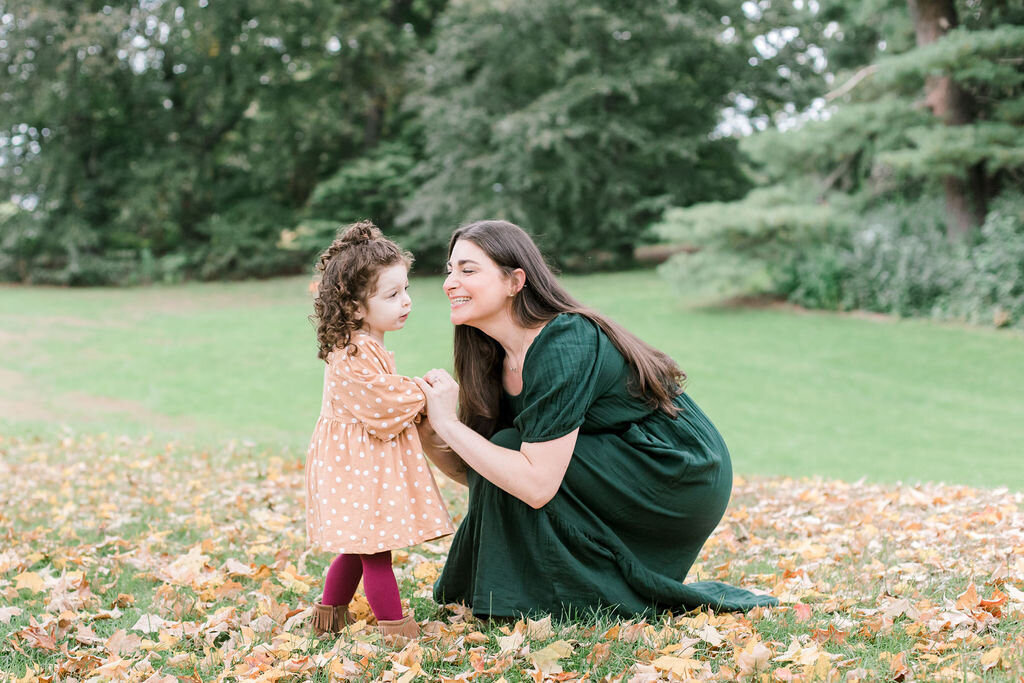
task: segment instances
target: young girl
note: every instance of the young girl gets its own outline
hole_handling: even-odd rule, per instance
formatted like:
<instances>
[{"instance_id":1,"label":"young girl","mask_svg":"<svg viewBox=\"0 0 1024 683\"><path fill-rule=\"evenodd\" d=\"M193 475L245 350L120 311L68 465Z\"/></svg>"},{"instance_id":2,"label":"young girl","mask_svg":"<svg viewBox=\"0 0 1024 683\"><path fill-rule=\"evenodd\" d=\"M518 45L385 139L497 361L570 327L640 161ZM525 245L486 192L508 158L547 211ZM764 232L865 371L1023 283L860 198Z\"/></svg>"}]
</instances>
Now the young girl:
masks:
<instances>
[{"instance_id":1,"label":"young girl","mask_svg":"<svg viewBox=\"0 0 1024 683\"><path fill-rule=\"evenodd\" d=\"M321 256L317 268L323 274L314 304L320 358L326 362L322 405L306 461L307 531L311 544L339 554L328 569L322 601L314 606L313 626L316 633L338 632L353 619L347 608L362 577L365 593L382 634L417 638L420 628L411 614L404 615L391 562L391 551L453 533L453 526L430 471L415 426L424 407L424 396L412 379L397 375L392 354L383 347L383 333L403 328L411 308L407 273L413 259L366 220L345 229Z\"/></svg>"}]
</instances>

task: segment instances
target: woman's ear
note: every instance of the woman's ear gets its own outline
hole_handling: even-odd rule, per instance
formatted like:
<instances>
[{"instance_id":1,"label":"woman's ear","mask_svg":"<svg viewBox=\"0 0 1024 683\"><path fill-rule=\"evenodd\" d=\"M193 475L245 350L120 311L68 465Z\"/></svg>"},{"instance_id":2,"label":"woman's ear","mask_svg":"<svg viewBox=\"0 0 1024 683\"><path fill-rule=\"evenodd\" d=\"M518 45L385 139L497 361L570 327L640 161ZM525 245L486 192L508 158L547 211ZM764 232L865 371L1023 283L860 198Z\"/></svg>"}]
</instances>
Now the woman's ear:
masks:
<instances>
[{"instance_id":1,"label":"woman's ear","mask_svg":"<svg viewBox=\"0 0 1024 683\"><path fill-rule=\"evenodd\" d=\"M522 268L518 268L513 270L510 276L510 292L509 296L514 296L520 292L526 283L526 277L525 272Z\"/></svg>"}]
</instances>

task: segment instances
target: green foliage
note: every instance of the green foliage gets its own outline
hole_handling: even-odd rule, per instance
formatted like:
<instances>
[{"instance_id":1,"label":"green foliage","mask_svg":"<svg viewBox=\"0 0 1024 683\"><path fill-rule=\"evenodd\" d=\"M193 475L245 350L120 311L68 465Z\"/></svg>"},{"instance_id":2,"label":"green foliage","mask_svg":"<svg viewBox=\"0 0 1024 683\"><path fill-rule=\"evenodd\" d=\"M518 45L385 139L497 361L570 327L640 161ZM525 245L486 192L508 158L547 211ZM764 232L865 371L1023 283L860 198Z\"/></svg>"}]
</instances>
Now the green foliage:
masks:
<instances>
[{"instance_id":1,"label":"green foliage","mask_svg":"<svg viewBox=\"0 0 1024 683\"><path fill-rule=\"evenodd\" d=\"M721 11L716 2L677 3L673 0L627 5L605 1L512 0L498 5L470 2L454 3L439 24L437 47L422 69L424 91L409 102L421 114L425 132L425 160L414 172L423 181L398 218L415 250L439 253L455 225L489 216L510 219L531 231L559 263L572 267L593 267L601 255L612 260L627 258L650 220L670 205L737 196L744 188L733 140L708 138L731 86L721 74L743 70L743 50L719 41Z\"/></svg>"},{"instance_id":2,"label":"green foliage","mask_svg":"<svg viewBox=\"0 0 1024 683\"><path fill-rule=\"evenodd\" d=\"M929 115L907 100L890 96L871 103L852 103L839 108L826 120L808 122L798 129L789 131L771 130L741 140L741 149L751 162L753 175L761 184L781 183L801 186L805 195L809 193L822 195L834 188L850 194L864 193L875 195L893 191L886 170L878 165L878 155L904 148L911 142L907 130L927 124ZM908 188L905 180L898 190L905 193Z\"/></svg>"},{"instance_id":3,"label":"green foliage","mask_svg":"<svg viewBox=\"0 0 1024 683\"><path fill-rule=\"evenodd\" d=\"M411 174L418 152L415 147L402 140L381 143L365 156L357 158L341 167L338 171L317 185L309 201L303 218L296 229L283 232L282 239L287 248L299 251L313 257L335 238L339 225L365 219L373 220L387 235L395 232L395 221L402 203L415 189Z\"/></svg>"},{"instance_id":4,"label":"green foliage","mask_svg":"<svg viewBox=\"0 0 1024 683\"><path fill-rule=\"evenodd\" d=\"M969 266L960 285L949 292L943 304L944 313L971 321L1013 326L1024 328L1024 196L1010 197L995 204L980 231L981 241L969 254Z\"/></svg>"},{"instance_id":5,"label":"green foliage","mask_svg":"<svg viewBox=\"0 0 1024 683\"><path fill-rule=\"evenodd\" d=\"M844 310L861 309L907 316L932 316L1000 326L1009 325L1024 328L1024 197L1009 195L998 199L972 244L948 241L944 232L944 214L940 201L926 200L910 204L886 206L867 215L863 223L837 243L806 249L790 262L775 288L793 302L812 307Z\"/></svg>"},{"instance_id":6,"label":"green foliage","mask_svg":"<svg viewBox=\"0 0 1024 683\"><path fill-rule=\"evenodd\" d=\"M292 214L289 208L269 200L247 199L235 204L225 211L213 214L197 229L208 238L193 253L195 271L201 279L228 279L252 277L266 277L295 272L309 262L304 254L274 247L283 226L288 224Z\"/></svg>"},{"instance_id":7,"label":"green foliage","mask_svg":"<svg viewBox=\"0 0 1024 683\"><path fill-rule=\"evenodd\" d=\"M847 229L850 214L842 204L843 195L836 196L838 204L815 202L798 187L779 186L755 189L741 201L726 203L710 203L668 210L663 221L653 228L666 241L691 245L696 251L676 254L660 267L661 272L690 297L708 299L774 291L779 271L785 271L796 256L809 245L825 243Z\"/></svg>"},{"instance_id":8,"label":"green foliage","mask_svg":"<svg viewBox=\"0 0 1024 683\"><path fill-rule=\"evenodd\" d=\"M985 30L971 30L962 27L951 31L939 41L896 55L878 60L878 84L884 87L898 85L915 94L924 84L924 79L932 75L951 75L955 81L965 85L971 84L1003 89L1014 89L1024 84L1024 74L1013 56L1019 55L1024 42L1024 25L1004 25Z\"/></svg>"},{"instance_id":9,"label":"green foliage","mask_svg":"<svg viewBox=\"0 0 1024 683\"><path fill-rule=\"evenodd\" d=\"M668 210L658 228L663 239L699 247L698 254L679 254L662 271L686 290L734 295L761 292L781 293L804 305L839 309L862 308L905 315L935 315L1002 324L1019 321L1013 283L998 291L979 273L994 272L1003 282L1016 283L1018 274L1011 258L996 261L985 255L1001 239L1008 254L1016 254L1015 219L993 215L976 237L957 245L945 238L951 211L936 198L949 191L949 178L966 179L962 196L983 210L1001 188L1019 187L1024 177L1024 75L1018 58L1024 51L1024 13L1005 8L958 6L963 24L933 43L917 48L907 30L911 25L905 9L882 2L875 9L901 13L902 19L889 22L854 10L840 12L832 2L823 6L823 16L834 16L840 31L866 32L887 44L885 54L860 49L864 62L846 61L849 72L829 96L835 104L825 119L806 122L792 130L772 130L749 137L740 144L757 187L741 201L705 204ZM922 96L937 77L946 77L962 92L968 117L958 109L952 122L932 113ZM970 281L987 294L962 298Z\"/></svg>"},{"instance_id":10,"label":"green foliage","mask_svg":"<svg viewBox=\"0 0 1024 683\"><path fill-rule=\"evenodd\" d=\"M245 3L121 3L43 4L15 0L4 4L0 36L0 102L0 191L23 208L0 243L0 279L75 284L135 281L162 274L230 278L295 270L296 255L278 247L280 231L292 226L319 181L393 135L396 109L409 88L405 64L425 42L442 0L394 3L380 1L279 3L262 0Z\"/></svg>"}]
</instances>

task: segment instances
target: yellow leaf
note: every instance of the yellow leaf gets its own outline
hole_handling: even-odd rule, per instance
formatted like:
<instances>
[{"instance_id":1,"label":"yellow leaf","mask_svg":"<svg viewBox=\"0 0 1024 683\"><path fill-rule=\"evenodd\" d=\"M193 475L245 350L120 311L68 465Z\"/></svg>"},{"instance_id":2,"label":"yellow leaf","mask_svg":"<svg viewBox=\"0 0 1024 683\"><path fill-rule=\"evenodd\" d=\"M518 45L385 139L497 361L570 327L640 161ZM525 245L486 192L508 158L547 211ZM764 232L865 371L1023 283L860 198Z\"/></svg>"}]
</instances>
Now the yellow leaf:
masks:
<instances>
[{"instance_id":1,"label":"yellow leaf","mask_svg":"<svg viewBox=\"0 0 1024 683\"><path fill-rule=\"evenodd\" d=\"M747 676L759 671L766 671L770 666L769 661L772 653L770 649L761 642L751 638L745 647L735 653L735 661L742 675Z\"/></svg>"},{"instance_id":2,"label":"yellow leaf","mask_svg":"<svg viewBox=\"0 0 1024 683\"><path fill-rule=\"evenodd\" d=\"M650 663L657 669L663 671L671 672L684 677L689 676L692 672L701 670L705 664L701 662L693 659L676 657L667 655L662 655Z\"/></svg>"},{"instance_id":3,"label":"yellow leaf","mask_svg":"<svg viewBox=\"0 0 1024 683\"><path fill-rule=\"evenodd\" d=\"M721 645L725 638L710 624L707 624L697 631L696 635L702 640L714 647Z\"/></svg>"},{"instance_id":4,"label":"yellow leaf","mask_svg":"<svg viewBox=\"0 0 1024 683\"><path fill-rule=\"evenodd\" d=\"M545 674L554 674L561 673L562 669L558 662L559 659L566 657L572 654L573 650L573 646L569 643L563 640L558 640L535 652L530 655L530 659L534 666Z\"/></svg>"},{"instance_id":5,"label":"yellow leaf","mask_svg":"<svg viewBox=\"0 0 1024 683\"><path fill-rule=\"evenodd\" d=\"M540 620L528 620L527 629L527 637L534 640L543 640L554 636L554 632L551 626L551 616L549 615Z\"/></svg>"},{"instance_id":6,"label":"yellow leaf","mask_svg":"<svg viewBox=\"0 0 1024 683\"><path fill-rule=\"evenodd\" d=\"M1002 655L1003 650L1000 646L989 650L984 653L981 658L981 663L983 672L987 671L999 665Z\"/></svg>"},{"instance_id":7,"label":"yellow leaf","mask_svg":"<svg viewBox=\"0 0 1024 683\"><path fill-rule=\"evenodd\" d=\"M285 588L301 594L308 592L311 588L310 577L298 575L291 567L289 567L277 573L277 579Z\"/></svg>"},{"instance_id":8,"label":"yellow leaf","mask_svg":"<svg viewBox=\"0 0 1024 683\"><path fill-rule=\"evenodd\" d=\"M413 576L422 582L433 582L439 577L439 565L435 562L420 562L413 570Z\"/></svg>"},{"instance_id":9,"label":"yellow leaf","mask_svg":"<svg viewBox=\"0 0 1024 683\"><path fill-rule=\"evenodd\" d=\"M15 576L15 585L18 590L25 589L35 593L39 593L45 591L45 582L41 576L34 572L24 572Z\"/></svg>"},{"instance_id":10,"label":"yellow leaf","mask_svg":"<svg viewBox=\"0 0 1024 683\"><path fill-rule=\"evenodd\" d=\"M410 683L413 679L422 674L422 670L419 664L417 662L397 679L396 683Z\"/></svg>"},{"instance_id":11,"label":"yellow leaf","mask_svg":"<svg viewBox=\"0 0 1024 683\"><path fill-rule=\"evenodd\" d=\"M524 641L524 636L522 632L518 631L514 631L511 635L498 637L497 640L499 648L499 655L503 655L516 652L522 645Z\"/></svg>"}]
</instances>

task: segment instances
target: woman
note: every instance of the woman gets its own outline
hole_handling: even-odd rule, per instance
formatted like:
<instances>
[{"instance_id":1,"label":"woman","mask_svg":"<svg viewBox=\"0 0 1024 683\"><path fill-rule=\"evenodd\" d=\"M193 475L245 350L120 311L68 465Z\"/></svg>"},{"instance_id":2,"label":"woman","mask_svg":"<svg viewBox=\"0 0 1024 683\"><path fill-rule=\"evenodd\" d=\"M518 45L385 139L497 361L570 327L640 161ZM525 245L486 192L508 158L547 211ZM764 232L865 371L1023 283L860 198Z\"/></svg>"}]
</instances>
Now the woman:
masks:
<instances>
[{"instance_id":1,"label":"woman","mask_svg":"<svg viewBox=\"0 0 1024 683\"><path fill-rule=\"evenodd\" d=\"M728 451L716 428L680 388L684 376L675 363L610 320L576 302L557 281L529 236L513 223L486 220L458 229L451 238L445 287L455 328L454 367L461 386L444 370L430 370L419 383L427 398L429 424L421 426L428 455L448 476L470 486L469 505L434 591L437 602L465 602L480 617L609 608L621 615L704 606L731 610L776 604L776 599L715 582L681 583L723 514L731 492L732 474Z\"/></svg>"}]
</instances>

